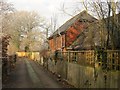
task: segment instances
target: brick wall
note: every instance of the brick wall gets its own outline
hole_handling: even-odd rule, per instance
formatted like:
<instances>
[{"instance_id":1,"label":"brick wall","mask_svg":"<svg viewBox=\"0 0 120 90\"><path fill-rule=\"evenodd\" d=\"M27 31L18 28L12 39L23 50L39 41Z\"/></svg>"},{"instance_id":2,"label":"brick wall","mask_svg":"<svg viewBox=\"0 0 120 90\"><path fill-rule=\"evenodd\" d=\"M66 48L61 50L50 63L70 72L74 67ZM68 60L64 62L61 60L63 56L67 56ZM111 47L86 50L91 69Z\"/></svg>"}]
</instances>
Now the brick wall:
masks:
<instances>
[{"instance_id":1,"label":"brick wall","mask_svg":"<svg viewBox=\"0 0 120 90\"><path fill-rule=\"evenodd\" d=\"M62 34L64 35L54 37L51 39L49 41L50 50L53 52L56 50L61 49L64 45L65 47L65 34Z\"/></svg>"}]
</instances>

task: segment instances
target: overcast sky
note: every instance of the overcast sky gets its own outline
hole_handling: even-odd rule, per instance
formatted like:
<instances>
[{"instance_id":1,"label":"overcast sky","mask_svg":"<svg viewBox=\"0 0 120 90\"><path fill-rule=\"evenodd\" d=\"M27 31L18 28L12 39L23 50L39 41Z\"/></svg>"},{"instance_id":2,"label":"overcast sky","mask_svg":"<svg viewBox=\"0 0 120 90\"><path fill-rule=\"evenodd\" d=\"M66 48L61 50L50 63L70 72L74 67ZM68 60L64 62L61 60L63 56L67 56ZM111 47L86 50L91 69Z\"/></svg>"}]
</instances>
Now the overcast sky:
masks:
<instances>
[{"instance_id":1,"label":"overcast sky","mask_svg":"<svg viewBox=\"0 0 120 90\"><path fill-rule=\"evenodd\" d=\"M42 16L48 19L49 21L52 15L53 17L53 14L56 14L58 19L58 26L62 25L64 22L71 18L70 16L64 14L63 15L61 11L60 13L60 10L64 2L66 8L68 9L69 13L70 13L74 12L72 11L75 5L76 5L76 1L83 1L81 0L6 0L11 3L12 3L17 10L22 10L33 11L33 10L39 13L40 15L41 16ZM82 11L82 8L81 9Z\"/></svg>"},{"instance_id":2,"label":"overcast sky","mask_svg":"<svg viewBox=\"0 0 120 90\"><path fill-rule=\"evenodd\" d=\"M84 9L80 3L76 3L76 2L91 1L89 0L6 0L11 3L12 3L17 10L22 10L33 11L33 10L39 13L41 17L42 16L46 18L46 19L50 21L51 16L53 16L53 14L56 14L58 21L57 19L58 23L58 26L60 26L66 22L64 21L66 21L71 18L71 17L65 14L62 14L62 12L60 12L60 10L64 2L65 6L65 7L69 13L73 14L74 10L76 10L75 6L76 7L79 6L79 12L75 13L74 15L82 11L83 9L84 11ZM116 1L120 1L120 0L114 0ZM107 0L103 0L104 2Z\"/></svg>"}]
</instances>

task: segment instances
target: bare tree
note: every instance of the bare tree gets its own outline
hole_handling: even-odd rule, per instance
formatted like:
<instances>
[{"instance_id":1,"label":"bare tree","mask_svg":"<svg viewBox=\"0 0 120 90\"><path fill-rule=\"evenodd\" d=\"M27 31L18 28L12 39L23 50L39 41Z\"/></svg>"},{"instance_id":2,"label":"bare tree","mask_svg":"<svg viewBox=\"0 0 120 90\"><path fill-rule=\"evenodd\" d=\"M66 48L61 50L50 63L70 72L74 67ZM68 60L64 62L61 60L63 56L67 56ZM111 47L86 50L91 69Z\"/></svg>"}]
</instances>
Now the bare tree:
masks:
<instances>
[{"instance_id":1,"label":"bare tree","mask_svg":"<svg viewBox=\"0 0 120 90\"><path fill-rule=\"evenodd\" d=\"M58 10L62 13L60 14L66 15L72 17L78 13L83 10L84 6L83 8L83 3L82 2L78 0L74 0L74 2L73 0L71 4L70 2L70 6L69 4L68 6L69 2L65 3L65 2L62 3L60 9ZM85 6L85 3L84 4ZM87 4L86 3L86 5L87 5Z\"/></svg>"},{"instance_id":2,"label":"bare tree","mask_svg":"<svg viewBox=\"0 0 120 90\"><path fill-rule=\"evenodd\" d=\"M7 2L2 0L0 0L0 16L1 14L4 15L8 13L12 12L16 9L13 7L13 4Z\"/></svg>"},{"instance_id":3,"label":"bare tree","mask_svg":"<svg viewBox=\"0 0 120 90\"><path fill-rule=\"evenodd\" d=\"M93 11L94 15L96 15L99 20L99 23L101 26L99 30L101 31L100 35L102 36L100 36L101 40L101 46L105 48L103 49L107 49L111 47L113 49L117 49L117 46L118 48L120 42L119 41L119 33L120 31L118 27L119 26L119 22L118 18L119 14L117 14L117 9L119 12L119 9L118 2L116 2L113 0L112 2L108 0L109 1L103 2L100 0L99 0L95 2L94 1L92 2L87 2L87 5L84 5L87 11L88 10ZM107 34L103 32L105 32L106 30ZM105 36L106 36L106 38L102 38ZM86 6L90 6L89 8Z\"/></svg>"},{"instance_id":4,"label":"bare tree","mask_svg":"<svg viewBox=\"0 0 120 90\"><path fill-rule=\"evenodd\" d=\"M116 2L118 11L120 14L120 2Z\"/></svg>"},{"instance_id":5,"label":"bare tree","mask_svg":"<svg viewBox=\"0 0 120 90\"><path fill-rule=\"evenodd\" d=\"M17 12L16 15L16 23L18 25L17 29L18 27L18 33L19 31L21 36L22 35L21 39L21 43L24 43L24 47L28 47L28 50L31 45L32 47L32 43L35 43L36 39L39 33L40 34L42 35L42 32L38 30L40 29L39 26L39 25L43 23L44 19L40 17L37 13L33 12L21 11L22 12ZM26 40L26 42L23 41ZM19 17L17 17L18 16L19 14Z\"/></svg>"},{"instance_id":6,"label":"bare tree","mask_svg":"<svg viewBox=\"0 0 120 90\"><path fill-rule=\"evenodd\" d=\"M1 32L0 30L1 33L4 27L5 28L4 24L5 25L4 23L3 25L3 21L5 24L7 21L6 17L7 19L7 14L10 13L14 12L15 10L13 6L13 4L7 2L2 0L0 0L0 28ZM6 20L5 21L5 19L6 19Z\"/></svg>"},{"instance_id":7,"label":"bare tree","mask_svg":"<svg viewBox=\"0 0 120 90\"><path fill-rule=\"evenodd\" d=\"M74 16L70 13L68 11L65 5L65 4L64 2L61 6L60 10L62 13L72 17Z\"/></svg>"},{"instance_id":8,"label":"bare tree","mask_svg":"<svg viewBox=\"0 0 120 90\"><path fill-rule=\"evenodd\" d=\"M58 18L56 14L52 14L54 15L51 17L51 23L50 21L51 29L51 33L54 33L56 30L58 26Z\"/></svg>"},{"instance_id":9,"label":"bare tree","mask_svg":"<svg viewBox=\"0 0 120 90\"><path fill-rule=\"evenodd\" d=\"M9 13L7 16L7 18L5 18L3 23L5 28L3 28L3 32L8 34L11 35L12 40L10 41L15 44L12 44L12 46L15 45L18 49L22 48L24 50L26 46L29 49L27 50L32 50L36 48L34 44L36 43L39 44L37 43L41 44L42 37L40 36L44 36L40 28L40 24L43 24L44 20L43 18L39 16L36 12L21 11L17 11L13 13ZM41 45L36 45L39 46ZM38 48L37 49L38 51Z\"/></svg>"},{"instance_id":10,"label":"bare tree","mask_svg":"<svg viewBox=\"0 0 120 90\"><path fill-rule=\"evenodd\" d=\"M117 15L117 11L119 14L120 10L120 2L115 2L115 0L108 0L104 2L102 2L102 0L91 1L87 1L83 0L83 2L77 1L76 2L76 6L74 6L79 10L76 12L80 12L81 10L82 9L78 7L80 6L81 8L83 6L86 11L91 13L93 15L98 18L99 22L99 23L101 26L100 28L99 26L100 33L101 43L101 47L104 47L104 49L108 49L110 46L112 49L116 49L119 45L120 42L117 41L120 41L119 38L119 31L120 31L118 27L119 27L119 19L118 17L120 16L118 13ZM66 14L70 16L73 16L73 14L69 14L68 12L69 12L66 7L65 4L63 4L61 10L64 14ZM74 11L76 11L75 7L74 9ZM105 32L107 32L107 36L106 34ZM103 37L106 36L106 38ZM82 3L82 6L81 5Z\"/></svg>"}]
</instances>

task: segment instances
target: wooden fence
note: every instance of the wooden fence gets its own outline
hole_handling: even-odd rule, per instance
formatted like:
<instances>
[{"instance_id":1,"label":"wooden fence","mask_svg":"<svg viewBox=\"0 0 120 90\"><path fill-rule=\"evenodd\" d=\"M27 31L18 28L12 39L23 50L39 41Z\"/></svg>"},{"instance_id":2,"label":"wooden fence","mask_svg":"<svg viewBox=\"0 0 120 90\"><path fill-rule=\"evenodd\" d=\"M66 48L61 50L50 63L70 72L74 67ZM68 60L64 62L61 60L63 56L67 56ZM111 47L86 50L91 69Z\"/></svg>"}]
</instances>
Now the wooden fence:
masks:
<instances>
[{"instance_id":1,"label":"wooden fence","mask_svg":"<svg viewBox=\"0 0 120 90\"><path fill-rule=\"evenodd\" d=\"M92 50L88 50L86 51L72 51L60 52L56 52L59 54L56 54L57 60L68 60L66 61L78 64L85 66L97 67L101 67L102 69L111 70L120 70L120 50L102 50L96 51Z\"/></svg>"},{"instance_id":2,"label":"wooden fence","mask_svg":"<svg viewBox=\"0 0 120 90\"><path fill-rule=\"evenodd\" d=\"M49 53L53 55L51 55L47 57L46 56L46 60L43 60L43 66L47 68L47 69L53 73L57 74L61 76L61 79L65 80L70 84L78 88L120 88L120 84L119 86L120 80L120 50L101 50L97 51L91 50L84 50L82 51L67 51L65 52L57 51L53 54L54 53Z\"/></svg>"}]
</instances>

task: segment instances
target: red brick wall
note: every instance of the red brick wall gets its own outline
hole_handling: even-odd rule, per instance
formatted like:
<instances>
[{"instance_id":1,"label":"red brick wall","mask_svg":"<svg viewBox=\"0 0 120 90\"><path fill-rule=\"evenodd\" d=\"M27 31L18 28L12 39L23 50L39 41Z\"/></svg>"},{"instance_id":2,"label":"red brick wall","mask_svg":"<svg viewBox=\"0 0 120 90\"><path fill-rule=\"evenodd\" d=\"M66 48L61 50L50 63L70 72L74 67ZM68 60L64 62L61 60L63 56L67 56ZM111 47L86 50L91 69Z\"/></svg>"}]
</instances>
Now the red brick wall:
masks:
<instances>
[{"instance_id":1,"label":"red brick wall","mask_svg":"<svg viewBox=\"0 0 120 90\"><path fill-rule=\"evenodd\" d=\"M82 31L86 28L87 24L87 23L76 21L78 22L76 22L70 27L68 29L66 33L66 45L67 47L71 45L76 39Z\"/></svg>"},{"instance_id":2,"label":"red brick wall","mask_svg":"<svg viewBox=\"0 0 120 90\"><path fill-rule=\"evenodd\" d=\"M59 36L53 37L53 38L49 40L50 49L54 52L54 51L59 49L63 47L61 46L67 47L71 45L76 39L80 34L87 26L87 22L82 22L79 20L76 22L70 27L68 29L66 32L66 34L61 35L63 36ZM65 51L66 49L67 48L62 49ZM62 37L62 41L61 43L61 39Z\"/></svg>"},{"instance_id":3,"label":"red brick wall","mask_svg":"<svg viewBox=\"0 0 120 90\"><path fill-rule=\"evenodd\" d=\"M61 49L63 45L64 47L65 45L65 34L63 34L63 35L55 37L53 37L53 38L49 40L50 49L53 53L55 50Z\"/></svg>"}]
</instances>

